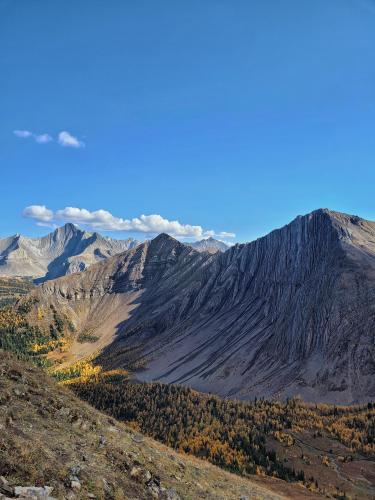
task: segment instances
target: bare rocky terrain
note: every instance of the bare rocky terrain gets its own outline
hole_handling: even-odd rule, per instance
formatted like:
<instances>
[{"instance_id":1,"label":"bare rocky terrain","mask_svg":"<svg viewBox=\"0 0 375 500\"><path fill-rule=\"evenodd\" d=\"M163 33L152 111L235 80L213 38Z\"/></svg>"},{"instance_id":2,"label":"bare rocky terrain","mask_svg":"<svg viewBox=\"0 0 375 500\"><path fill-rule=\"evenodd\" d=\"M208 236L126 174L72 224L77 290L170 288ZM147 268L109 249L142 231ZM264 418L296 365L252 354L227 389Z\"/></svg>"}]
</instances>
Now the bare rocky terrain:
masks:
<instances>
[{"instance_id":1,"label":"bare rocky terrain","mask_svg":"<svg viewBox=\"0 0 375 500\"><path fill-rule=\"evenodd\" d=\"M135 248L92 266L84 272L44 283L30 294L45 311L52 304L74 323L78 332L88 327L97 331L99 338L106 334L109 341L101 344L100 363L109 367L133 368L139 379L187 384L201 391L210 391L233 398L251 399L257 396L281 398L300 394L305 400L339 403L352 403L374 399L375 390L375 223L353 216L322 209L297 218L288 225L250 243L234 246L223 253L200 253L166 235L162 235ZM109 320L111 308L116 311L115 321L111 318L110 335L105 324ZM29 316L37 322L35 308ZM85 357L85 344L81 344L81 355Z\"/></svg>"},{"instance_id":2,"label":"bare rocky terrain","mask_svg":"<svg viewBox=\"0 0 375 500\"><path fill-rule=\"evenodd\" d=\"M220 252L225 252L230 246L224 242L210 237L189 244L191 247L198 251L205 252L213 253Z\"/></svg>"},{"instance_id":3,"label":"bare rocky terrain","mask_svg":"<svg viewBox=\"0 0 375 500\"><path fill-rule=\"evenodd\" d=\"M93 264L137 246L141 243L133 238L123 239L115 239L103 236L97 232L93 233L83 231L73 224L68 223L44 237L38 238L30 238L18 234L0 239L0 277L10 278L14 277L21 278L31 278L39 283L84 270ZM212 253L223 252L230 247L225 243L211 237L188 244L198 251Z\"/></svg>"},{"instance_id":4,"label":"bare rocky terrain","mask_svg":"<svg viewBox=\"0 0 375 500\"><path fill-rule=\"evenodd\" d=\"M29 238L18 234L7 238L0 239L0 276L13 277L28 277L33 278L40 282L83 270L92 264L135 246L139 243L134 239L120 240L104 237L97 233L84 232L72 224L67 224L44 237L38 238Z\"/></svg>"}]
</instances>

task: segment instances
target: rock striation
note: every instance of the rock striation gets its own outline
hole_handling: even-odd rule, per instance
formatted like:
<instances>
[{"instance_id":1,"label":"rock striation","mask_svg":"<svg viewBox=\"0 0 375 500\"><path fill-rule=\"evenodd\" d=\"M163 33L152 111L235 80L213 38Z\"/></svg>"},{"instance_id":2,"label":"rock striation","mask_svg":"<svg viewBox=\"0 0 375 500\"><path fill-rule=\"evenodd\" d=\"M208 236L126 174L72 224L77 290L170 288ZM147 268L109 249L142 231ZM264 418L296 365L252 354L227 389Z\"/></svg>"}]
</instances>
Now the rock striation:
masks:
<instances>
[{"instance_id":1,"label":"rock striation","mask_svg":"<svg viewBox=\"0 0 375 500\"><path fill-rule=\"evenodd\" d=\"M126 307L117 309L116 330L101 355L101 362L113 367L140 366L136 374L139 379L187 384L199 390L214 392L224 396L246 399L262 396L278 398L299 395L308 400L350 404L375 398L375 223L322 208L307 215L298 217L288 225L250 243L233 246L224 253L198 252L166 235L162 235L131 250L91 267L83 273L45 283L34 292L40 303L62 308L83 329L82 319L91 310L91 317L100 325L100 317L95 318L95 312L106 302L106 309L116 297L126 297Z\"/></svg>"}]
</instances>

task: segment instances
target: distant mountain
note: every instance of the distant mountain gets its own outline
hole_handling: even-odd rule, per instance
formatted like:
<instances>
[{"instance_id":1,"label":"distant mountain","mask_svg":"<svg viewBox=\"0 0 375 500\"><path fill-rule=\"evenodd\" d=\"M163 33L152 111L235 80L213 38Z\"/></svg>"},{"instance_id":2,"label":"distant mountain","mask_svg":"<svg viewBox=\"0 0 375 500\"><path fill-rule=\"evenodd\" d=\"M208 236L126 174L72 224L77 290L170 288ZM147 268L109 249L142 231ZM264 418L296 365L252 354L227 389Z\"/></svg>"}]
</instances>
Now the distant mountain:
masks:
<instances>
[{"instance_id":1,"label":"distant mountain","mask_svg":"<svg viewBox=\"0 0 375 500\"><path fill-rule=\"evenodd\" d=\"M166 235L161 235L126 252L90 267L86 272L47 282L30 293L30 297L36 297L44 311L50 310L50 305L61 311L75 324L77 332L88 331L98 337L97 343L73 344L67 362L103 349L99 362L111 367L132 367L140 379L188 384L199 390L215 392L225 396L247 399L257 396L284 397L300 394L306 400L346 403L372 400L375 396L375 223L357 217L321 209L296 219L286 226L248 244L235 245L223 253L198 252ZM35 309L29 315L36 321Z\"/></svg>"},{"instance_id":2,"label":"distant mountain","mask_svg":"<svg viewBox=\"0 0 375 500\"><path fill-rule=\"evenodd\" d=\"M222 241L217 240L211 237L200 240L189 244L188 245L200 252L210 252L208 253L224 252L230 248L230 246Z\"/></svg>"},{"instance_id":3,"label":"distant mountain","mask_svg":"<svg viewBox=\"0 0 375 500\"><path fill-rule=\"evenodd\" d=\"M38 238L29 238L18 234L4 239L0 239L0 276L12 277L17 276L30 277L39 282L83 270L92 264L129 249L137 246L139 242L133 239L120 240L104 237L97 233L91 233L81 230L72 224L67 224L44 237Z\"/></svg>"}]
</instances>

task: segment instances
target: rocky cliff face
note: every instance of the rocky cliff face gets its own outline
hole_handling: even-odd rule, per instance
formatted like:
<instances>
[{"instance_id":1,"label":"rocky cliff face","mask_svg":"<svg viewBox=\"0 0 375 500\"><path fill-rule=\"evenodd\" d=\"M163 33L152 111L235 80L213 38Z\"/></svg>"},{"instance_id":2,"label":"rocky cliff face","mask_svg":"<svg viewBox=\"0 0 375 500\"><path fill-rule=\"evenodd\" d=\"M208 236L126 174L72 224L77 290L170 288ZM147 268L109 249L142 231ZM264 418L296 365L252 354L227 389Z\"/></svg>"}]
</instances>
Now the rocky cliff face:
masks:
<instances>
[{"instance_id":1,"label":"rocky cliff face","mask_svg":"<svg viewBox=\"0 0 375 500\"><path fill-rule=\"evenodd\" d=\"M256 396L281 397L298 394L309 400L345 403L372 399L375 392L375 224L355 217L325 210L319 210L305 216L298 217L290 224L248 244L234 246L224 253L199 253L165 235L101 264L94 266L84 273L45 284L35 292L42 303L59 302L79 316L96 293L96 306L117 296L126 297L128 306L118 318L115 334L101 356L101 361L111 366L143 365L137 376L145 380L157 379L167 382L186 383L198 389L244 399ZM128 296L136 291L138 296ZM92 292L99 287L100 293Z\"/></svg>"},{"instance_id":2,"label":"rocky cliff face","mask_svg":"<svg viewBox=\"0 0 375 500\"><path fill-rule=\"evenodd\" d=\"M97 233L90 233L82 231L72 224L66 224L43 238L28 238L21 235L0 239L0 276L21 276L34 278L39 282L84 270L90 265L111 256L129 249L137 245L137 241L132 239L118 240L103 237Z\"/></svg>"}]
</instances>

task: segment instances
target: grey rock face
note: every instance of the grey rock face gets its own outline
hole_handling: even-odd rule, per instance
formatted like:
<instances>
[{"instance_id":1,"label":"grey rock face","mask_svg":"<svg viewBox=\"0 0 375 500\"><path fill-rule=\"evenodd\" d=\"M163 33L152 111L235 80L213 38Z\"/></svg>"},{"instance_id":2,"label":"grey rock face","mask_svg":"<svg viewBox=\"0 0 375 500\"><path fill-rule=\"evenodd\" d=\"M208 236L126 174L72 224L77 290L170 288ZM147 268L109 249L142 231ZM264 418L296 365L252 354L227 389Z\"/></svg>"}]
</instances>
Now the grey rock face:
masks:
<instances>
[{"instance_id":1,"label":"grey rock face","mask_svg":"<svg viewBox=\"0 0 375 500\"><path fill-rule=\"evenodd\" d=\"M69 306L76 315L101 282L107 283L101 288L102 298L135 290L140 291L132 314L118 323L116 340L102 352L102 361L108 366L125 366L135 361L146 366L136 375L142 379L187 384L199 390L214 392L224 396L248 399L256 396L285 397L298 394L308 400L347 403L369 400L375 398L375 223L355 217L326 210L317 210L253 242L232 247L224 253L200 253L166 235L161 235L155 239L73 277L47 283L37 291L41 300L57 302L62 293L70 297ZM74 299L74 292L79 289L86 299Z\"/></svg>"},{"instance_id":2,"label":"grey rock face","mask_svg":"<svg viewBox=\"0 0 375 500\"><path fill-rule=\"evenodd\" d=\"M224 242L210 237L209 238L200 240L189 244L189 246L200 252L210 252L208 253L224 252L230 248L230 246Z\"/></svg>"},{"instance_id":3,"label":"grey rock face","mask_svg":"<svg viewBox=\"0 0 375 500\"><path fill-rule=\"evenodd\" d=\"M35 278L39 282L84 270L92 264L136 246L139 242L133 239L119 240L104 237L96 233L89 233L81 230L72 224L66 224L43 238L29 238L19 235L7 238L0 239L0 276L22 276Z\"/></svg>"},{"instance_id":4,"label":"grey rock face","mask_svg":"<svg viewBox=\"0 0 375 500\"><path fill-rule=\"evenodd\" d=\"M14 489L14 494L17 498L32 499L36 499L55 500L50 496L54 488L47 486L42 487L28 486L22 487L24 486L16 486Z\"/></svg>"}]
</instances>

